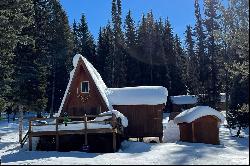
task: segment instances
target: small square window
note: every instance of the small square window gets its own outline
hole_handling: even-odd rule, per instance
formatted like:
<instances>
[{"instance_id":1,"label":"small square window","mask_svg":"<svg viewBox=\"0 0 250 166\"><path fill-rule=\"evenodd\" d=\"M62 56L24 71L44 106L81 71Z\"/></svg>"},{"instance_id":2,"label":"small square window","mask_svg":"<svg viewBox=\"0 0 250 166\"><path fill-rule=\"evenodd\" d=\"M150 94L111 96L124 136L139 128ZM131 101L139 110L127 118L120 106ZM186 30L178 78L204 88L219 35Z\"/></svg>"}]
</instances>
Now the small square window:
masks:
<instances>
[{"instance_id":1,"label":"small square window","mask_svg":"<svg viewBox=\"0 0 250 166\"><path fill-rule=\"evenodd\" d=\"M81 84L81 92L84 93L89 93L89 82L87 81L83 81Z\"/></svg>"}]
</instances>

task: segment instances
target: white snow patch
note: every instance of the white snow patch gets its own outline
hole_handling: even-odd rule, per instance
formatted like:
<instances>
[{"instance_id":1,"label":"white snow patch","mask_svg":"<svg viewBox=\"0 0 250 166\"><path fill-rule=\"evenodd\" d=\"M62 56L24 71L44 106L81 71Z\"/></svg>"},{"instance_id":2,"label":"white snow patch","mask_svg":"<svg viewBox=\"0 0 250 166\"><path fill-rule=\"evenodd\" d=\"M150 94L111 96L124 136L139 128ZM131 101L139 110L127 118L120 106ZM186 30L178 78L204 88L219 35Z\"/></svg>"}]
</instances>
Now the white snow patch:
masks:
<instances>
[{"instance_id":1,"label":"white snow patch","mask_svg":"<svg viewBox=\"0 0 250 166\"><path fill-rule=\"evenodd\" d=\"M177 142L173 143L160 143L152 144L148 143L127 141L123 142L120 150L115 153L96 153L74 152L38 151L33 150L32 152L28 151L28 143L25 144L22 150L18 141L18 121L8 124L6 119L2 121L0 121L0 131L3 135L0 140L0 157L2 160L2 165L77 165L150 165L238 165L249 165L249 129L243 130L242 134L245 138L240 138L232 137L228 128L223 125L220 126L220 135L221 145L213 145L198 143ZM28 120L24 118L24 130L27 131L28 127ZM236 132L237 131L232 130L232 132Z\"/></svg>"},{"instance_id":2,"label":"white snow patch","mask_svg":"<svg viewBox=\"0 0 250 166\"><path fill-rule=\"evenodd\" d=\"M174 118L174 123L178 124L179 123L185 123L183 122L189 123L193 122L195 120L204 116L208 116L209 115L217 117L223 123L225 119L223 115L218 111L208 106L198 106L191 108L182 112Z\"/></svg>"},{"instance_id":3,"label":"white snow patch","mask_svg":"<svg viewBox=\"0 0 250 166\"><path fill-rule=\"evenodd\" d=\"M180 135L179 126L176 124L175 124L173 120L170 120L169 122L165 124L165 127L163 131L163 142L176 142L180 140Z\"/></svg>"},{"instance_id":4,"label":"white snow patch","mask_svg":"<svg viewBox=\"0 0 250 166\"><path fill-rule=\"evenodd\" d=\"M92 121L103 121L112 117L110 115L114 114L116 117L116 118L120 118L121 120L121 124L122 122L123 127L127 127L128 125L128 121L127 116L126 118L123 114L116 110L111 110L113 111L109 111L101 113L100 115L108 115L110 116L97 117Z\"/></svg>"},{"instance_id":5,"label":"white snow patch","mask_svg":"<svg viewBox=\"0 0 250 166\"><path fill-rule=\"evenodd\" d=\"M194 95L181 95L179 96L171 96L170 98L172 102L173 103L178 105L187 104L196 104L198 101L198 97Z\"/></svg>"},{"instance_id":6,"label":"white snow patch","mask_svg":"<svg viewBox=\"0 0 250 166\"><path fill-rule=\"evenodd\" d=\"M152 105L163 104L167 102L167 100L168 92L166 88L161 86L140 86L136 87L132 87L116 88L109 88L107 92L108 97L112 105Z\"/></svg>"},{"instance_id":7,"label":"white snow patch","mask_svg":"<svg viewBox=\"0 0 250 166\"><path fill-rule=\"evenodd\" d=\"M85 126L83 121L81 122L80 122L76 124L72 124L69 122L66 127L65 124L58 125L58 129L59 131L68 130L81 130L85 129ZM33 126L32 129L33 132L44 131L56 131L56 126L54 125L50 125L46 126ZM87 123L87 129L93 129L108 128L112 128L110 124L91 123Z\"/></svg>"}]
</instances>

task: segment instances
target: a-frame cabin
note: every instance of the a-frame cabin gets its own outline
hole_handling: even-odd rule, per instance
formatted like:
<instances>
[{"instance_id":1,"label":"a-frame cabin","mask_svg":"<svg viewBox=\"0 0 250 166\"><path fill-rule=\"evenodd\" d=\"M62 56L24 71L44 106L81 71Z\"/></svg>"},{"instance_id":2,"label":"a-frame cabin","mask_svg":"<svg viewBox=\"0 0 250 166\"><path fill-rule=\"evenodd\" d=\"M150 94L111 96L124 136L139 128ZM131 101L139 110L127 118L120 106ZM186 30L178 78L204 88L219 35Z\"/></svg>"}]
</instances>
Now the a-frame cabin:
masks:
<instances>
[{"instance_id":1,"label":"a-frame cabin","mask_svg":"<svg viewBox=\"0 0 250 166\"><path fill-rule=\"evenodd\" d=\"M161 86L142 86L136 87L114 88L108 88L105 84L100 75L90 62L86 58L79 54L77 54L73 59L74 68L70 74L70 79L61 104L57 116L62 116L66 113L71 116L80 116L85 114L90 115L96 115L102 112L111 111L115 109L125 115L128 119L128 125L125 129L125 136L128 138L159 137L160 141L163 135L163 127L162 123L163 117L163 110L167 101L168 92L167 89Z\"/></svg>"}]
</instances>

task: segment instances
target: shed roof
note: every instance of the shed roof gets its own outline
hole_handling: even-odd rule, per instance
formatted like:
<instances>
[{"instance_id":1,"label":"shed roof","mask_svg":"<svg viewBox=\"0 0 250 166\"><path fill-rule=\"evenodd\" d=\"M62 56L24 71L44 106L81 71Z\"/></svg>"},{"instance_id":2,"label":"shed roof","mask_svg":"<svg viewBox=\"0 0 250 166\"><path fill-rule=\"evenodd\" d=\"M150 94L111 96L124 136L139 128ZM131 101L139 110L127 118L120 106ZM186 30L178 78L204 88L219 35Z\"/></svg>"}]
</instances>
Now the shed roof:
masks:
<instances>
[{"instance_id":1,"label":"shed roof","mask_svg":"<svg viewBox=\"0 0 250 166\"><path fill-rule=\"evenodd\" d=\"M191 108L182 112L178 115L175 117L174 122L178 124L179 123L190 123L199 118L204 117L202 116L207 116L209 115L217 117L222 123L225 119L224 116L218 111L208 106L198 106Z\"/></svg>"},{"instance_id":2,"label":"shed roof","mask_svg":"<svg viewBox=\"0 0 250 166\"><path fill-rule=\"evenodd\" d=\"M179 105L188 104L196 104L198 101L198 97L194 95L181 95L177 96L171 96L170 98L173 104Z\"/></svg>"},{"instance_id":3,"label":"shed roof","mask_svg":"<svg viewBox=\"0 0 250 166\"><path fill-rule=\"evenodd\" d=\"M161 86L139 86L138 87L134 87L114 88L109 88L107 92L108 92L108 97L112 105L152 105L163 104L167 102L167 100L168 92L166 88Z\"/></svg>"}]
</instances>

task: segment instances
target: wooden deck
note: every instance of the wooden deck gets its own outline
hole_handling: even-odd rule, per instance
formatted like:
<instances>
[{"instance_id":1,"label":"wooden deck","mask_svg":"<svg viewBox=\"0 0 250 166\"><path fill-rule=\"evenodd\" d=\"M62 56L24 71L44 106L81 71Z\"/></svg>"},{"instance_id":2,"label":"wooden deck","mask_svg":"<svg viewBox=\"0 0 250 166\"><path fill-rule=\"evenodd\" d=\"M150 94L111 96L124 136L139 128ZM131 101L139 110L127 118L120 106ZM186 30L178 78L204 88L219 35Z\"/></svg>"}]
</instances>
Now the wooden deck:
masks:
<instances>
[{"instance_id":1,"label":"wooden deck","mask_svg":"<svg viewBox=\"0 0 250 166\"><path fill-rule=\"evenodd\" d=\"M56 145L56 149L58 152L59 148L59 142L60 136L67 135L84 135L84 145L88 145L88 134L103 134L112 133L113 137L112 141L113 143L113 151L115 152L117 148L116 136L119 134L119 135L123 135L123 127L119 121L115 116L114 114L110 115L92 115L77 116L73 116L67 117L72 120L70 121L72 122L67 122L67 126L70 127L70 125L82 125L83 129L62 129L61 131L59 127L63 126L64 128L65 124L64 122L63 124L64 117L50 118L34 118L30 119L29 124L28 136L29 142L29 149L31 152L32 148L32 138L34 137L51 136L55 136ZM90 120L99 117L104 117L105 116L105 117L109 116L111 117L107 120L103 121L96 121ZM47 129L51 129L54 131L47 130L44 131L34 130L34 126L37 130L38 128L47 127L45 126L50 127ZM50 123L46 124L34 124L39 120L50 121ZM90 124L97 124L97 127L92 128L87 126L91 126L92 125ZM103 123L104 127L98 128L98 125L102 125ZM107 127L105 126L111 126L109 127L105 128Z\"/></svg>"}]
</instances>

